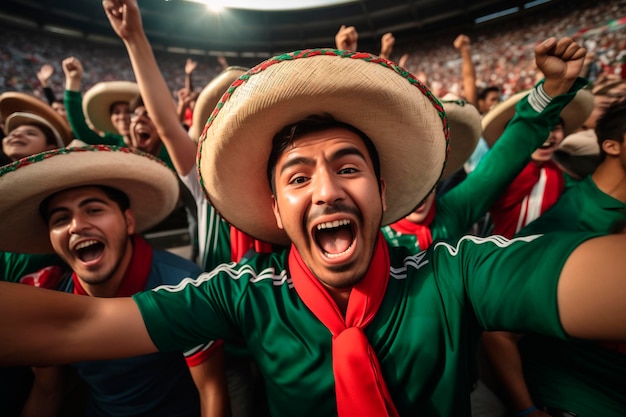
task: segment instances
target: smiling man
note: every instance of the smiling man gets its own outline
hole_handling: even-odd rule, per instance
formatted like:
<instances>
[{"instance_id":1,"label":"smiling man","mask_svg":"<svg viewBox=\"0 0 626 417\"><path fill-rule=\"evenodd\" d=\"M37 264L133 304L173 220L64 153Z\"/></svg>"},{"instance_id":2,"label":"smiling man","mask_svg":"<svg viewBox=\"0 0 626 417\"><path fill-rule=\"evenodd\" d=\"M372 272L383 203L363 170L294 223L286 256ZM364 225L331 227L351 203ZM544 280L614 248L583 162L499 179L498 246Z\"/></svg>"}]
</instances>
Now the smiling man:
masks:
<instances>
[{"instance_id":1,"label":"smiling man","mask_svg":"<svg viewBox=\"0 0 626 417\"><path fill-rule=\"evenodd\" d=\"M165 165L154 158L122 148L79 146L35 155L6 167L0 171L10 182L12 201L4 204L4 227L10 228L22 237L3 241L2 247L16 252L56 253L72 270L57 286L58 290L79 295L104 298L128 297L140 291L167 284L178 284L183 278L197 276L201 271L194 263L170 253L153 249L138 233L157 223L174 208L178 197L178 180ZM89 389L86 416L135 416L149 414L153 416L200 416L201 397L203 416L222 416L229 410L220 343L209 343L184 355L180 352L136 356L128 359L107 361L80 361L72 364ZM47 366L36 368L32 390L21 415L25 417L56 416L63 398L63 369ZM37 183L26 188L23 181Z\"/></svg>"},{"instance_id":2,"label":"smiling man","mask_svg":"<svg viewBox=\"0 0 626 417\"><path fill-rule=\"evenodd\" d=\"M252 236L274 243L293 243L282 253L258 254L237 264L229 263L175 286L164 286L126 298L105 299L72 296L8 283L0 285L0 364L37 360L45 362L121 356L184 349L216 336L242 343L255 359L265 379L270 410L273 416L469 416L470 365L481 329L523 329L557 337L626 338L623 271L626 236L595 237L587 234L536 236L516 240L464 238L455 244L438 242L417 255L404 248L388 248L379 228L409 214L433 188L443 172L447 145L447 120L441 104L413 75L370 54L325 49L300 51L271 58L248 71L222 98L208 122L201 139L198 164L203 185L212 204L229 222ZM579 72L585 50L568 39L549 39L537 46L540 56L553 62L544 87L547 94L565 93ZM106 12L119 17L132 9L123 2L104 0ZM588 283L590 271L603 277Z\"/></svg>"}]
</instances>

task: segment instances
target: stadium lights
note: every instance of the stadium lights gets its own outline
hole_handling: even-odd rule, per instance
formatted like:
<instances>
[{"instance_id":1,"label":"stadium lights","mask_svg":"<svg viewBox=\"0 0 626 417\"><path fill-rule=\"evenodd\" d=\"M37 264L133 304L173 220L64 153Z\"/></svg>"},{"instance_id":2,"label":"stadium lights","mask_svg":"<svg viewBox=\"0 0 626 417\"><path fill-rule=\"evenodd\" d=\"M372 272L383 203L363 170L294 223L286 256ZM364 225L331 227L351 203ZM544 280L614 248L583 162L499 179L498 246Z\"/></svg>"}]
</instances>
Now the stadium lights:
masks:
<instances>
[{"instance_id":1,"label":"stadium lights","mask_svg":"<svg viewBox=\"0 0 626 417\"><path fill-rule=\"evenodd\" d=\"M217 12L226 8L235 9L261 10L266 11L294 10L301 9L317 8L355 2L358 0L300 0L296 1L292 0L266 0L262 1L254 0L183 0L204 4L212 11Z\"/></svg>"}]
</instances>

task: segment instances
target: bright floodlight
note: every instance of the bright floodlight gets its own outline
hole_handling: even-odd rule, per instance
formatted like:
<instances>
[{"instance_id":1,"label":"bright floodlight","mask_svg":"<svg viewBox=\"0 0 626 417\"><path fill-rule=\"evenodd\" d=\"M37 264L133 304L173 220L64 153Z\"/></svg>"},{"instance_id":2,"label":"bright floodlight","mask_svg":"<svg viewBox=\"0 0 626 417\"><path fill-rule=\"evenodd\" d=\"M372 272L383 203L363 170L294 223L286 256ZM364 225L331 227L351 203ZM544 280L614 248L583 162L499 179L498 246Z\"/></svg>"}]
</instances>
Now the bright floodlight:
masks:
<instances>
[{"instance_id":1,"label":"bright floodlight","mask_svg":"<svg viewBox=\"0 0 626 417\"><path fill-rule=\"evenodd\" d=\"M350 3L358 0L265 0L261 1L257 0L185 0L206 4L212 11L218 11L224 8L244 9L255 10L290 10L325 7L345 3Z\"/></svg>"}]
</instances>

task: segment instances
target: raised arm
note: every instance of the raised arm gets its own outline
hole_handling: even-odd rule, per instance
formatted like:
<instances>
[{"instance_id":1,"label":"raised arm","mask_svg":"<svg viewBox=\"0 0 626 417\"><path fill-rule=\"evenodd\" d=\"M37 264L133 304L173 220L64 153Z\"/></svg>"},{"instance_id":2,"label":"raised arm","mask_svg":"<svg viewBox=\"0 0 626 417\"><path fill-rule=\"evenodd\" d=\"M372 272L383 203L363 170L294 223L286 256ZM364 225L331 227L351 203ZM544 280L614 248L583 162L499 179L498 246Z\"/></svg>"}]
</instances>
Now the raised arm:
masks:
<instances>
[{"instance_id":1,"label":"raised arm","mask_svg":"<svg viewBox=\"0 0 626 417\"><path fill-rule=\"evenodd\" d=\"M110 23L112 27L125 44L144 103L152 120L155 124L160 137L167 149L176 170L182 176L187 175L195 165L197 146L195 142L191 140L179 119L176 108L168 87L159 69L151 47L143 29L140 13L136 0L103 0L102 4Z\"/></svg>"},{"instance_id":2,"label":"raised arm","mask_svg":"<svg viewBox=\"0 0 626 417\"><path fill-rule=\"evenodd\" d=\"M463 97L470 103L476 106L477 104L477 99L476 76L474 65L472 59L470 38L467 35L459 34L453 43L454 47L459 51L462 61L461 69L464 92Z\"/></svg>"}]
</instances>

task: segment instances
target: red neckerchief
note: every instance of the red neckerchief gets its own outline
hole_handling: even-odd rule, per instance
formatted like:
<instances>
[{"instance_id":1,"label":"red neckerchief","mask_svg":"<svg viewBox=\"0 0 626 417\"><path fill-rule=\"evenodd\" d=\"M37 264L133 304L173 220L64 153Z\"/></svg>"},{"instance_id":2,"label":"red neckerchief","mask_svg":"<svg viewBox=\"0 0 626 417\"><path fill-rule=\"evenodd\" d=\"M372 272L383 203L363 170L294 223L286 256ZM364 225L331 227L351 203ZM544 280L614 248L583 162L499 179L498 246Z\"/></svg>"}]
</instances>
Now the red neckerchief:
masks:
<instances>
[{"instance_id":1,"label":"red neckerchief","mask_svg":"<svg viewBox=\"0 0 626 417\"><path fill-rule=\"evenodd\" d=\"M126 297L131 296L145 289L151 268L152 257L153 253L152 248L140 235L133 235L133 254L129 265L125 273L115 297ZM75 273L72 273L72 278L74 285L74 294L84 295L88 295L82 286L79 279Z\"/></svg>"},{"instance_id":2,"label":"red neckerchief","mask_svg":"<svg viewBox=\"0 0 626 417\"><path fill-rule=\"evenodd\" d=\"M390 264L388 251L384 237L379 233L375 250L367 273L352 289L349 299L345 321L337 305L323 286L305 264L296 248L292 245L289 256L289 270L294 287L304 303L329 330L333 336L332 345L332 357L338 415L339 417L354 416L391 416L398 417L398 413L385 383L376 354L369 343L362 329L374 318L383 299L389 278Z\"/></svg>"},{"instance_id":3,"label":"red neckerchief","mask_svg":"<svg viewBox=\"0 0 626 417\"><path fill-rule=\"evenodd\" d=\"M404 218L390 225L391 228L397 232L404 234L411 234L417 237L419 248L421 250L426 250L432 243L432 236L430 226L435 216L436 210L436 199L432 205L427 215L421 223L415 223Z\"/></svg>"},{"instance_id":4,"label":"red neckerchief","mask_svg":"<svg viewBox=\"0 0 626 417\"><path fill-rule=\"evenodd\" d=\"M241 259L250 249L254 248L257 253L272 253L272 245L269 243L255 239L247 234L232 226L230 226L231 261L238 263Z\"/></svg>"},{"instance_id":5,"label":"red neckerchief","mask_svg":"<svg viewBox=\"0 0 626 417\"><path fill-rule=\"evenodd\" d=\"M525 198L530 196L533 189L539 181L542 169L546 172L546 182L544 194L540 196L541 200L540 212L543 213L557 201L564 189L564 180L562 172L553 161L547 161L540 165L531 161L514 180L494 205L490 211L493 220L494 228L493 234L502 235L511 239L518 230L518 223L522 227L534 220L527 218L528 205L524 205Z\"/></svg>"}]
</instances>

